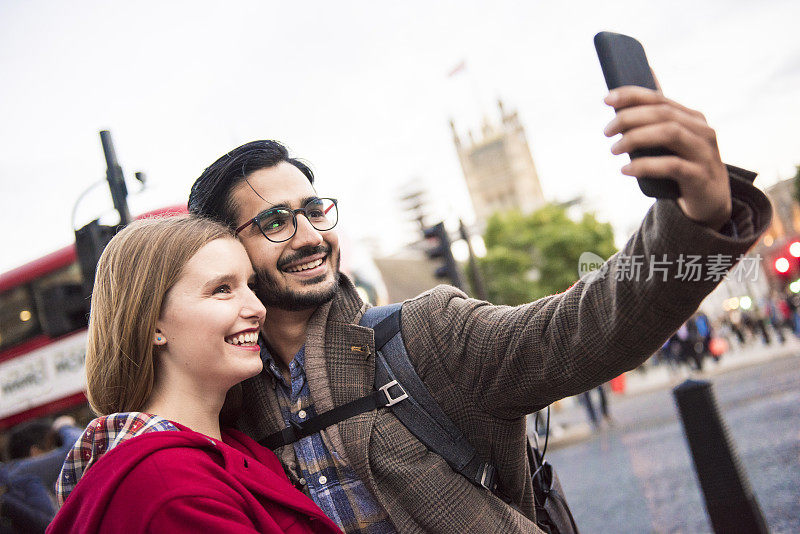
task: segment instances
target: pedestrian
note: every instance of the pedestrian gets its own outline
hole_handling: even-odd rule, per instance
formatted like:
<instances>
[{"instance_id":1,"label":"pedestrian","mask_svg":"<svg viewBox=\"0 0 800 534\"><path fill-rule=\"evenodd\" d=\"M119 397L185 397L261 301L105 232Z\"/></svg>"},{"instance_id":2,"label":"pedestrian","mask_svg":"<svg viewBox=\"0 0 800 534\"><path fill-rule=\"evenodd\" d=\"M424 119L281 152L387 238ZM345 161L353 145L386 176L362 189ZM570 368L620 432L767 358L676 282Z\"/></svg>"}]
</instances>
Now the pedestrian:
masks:
<instances>
[{"instance_id":1,"label":"pedestrian","mask_svg":"<svg viewBox=\"0 0 800 534\"><path fill-rule=\"evenodd\" d=\"M256 340L266 312L251 290L254 274L244 249L227 228L211 221L185 216L172 218L143 220L130 224L110 241L98 263L91 305L86 358L87 396L98 418L91 422L66 459L56 488L63 505L48 529L48 533L153 532L311 533L340 531L312 501L291 485L274 454L237 430L220 427L219 415L229 389L242 380L258 374L263 369Z\"/></svg>"},{"instance_id":2,"label":"pedestrian","mask_svg":"<svg viewBox=\"0 0 800 534\"><path fill-rule=\"evenodd\" d=\"M687 348L686 355L694 364L696 371L702 371L705 356L708 354L707 349L707 344L711 337L707 338L708 330L701 320L699 325L697 315L695 314L687 320L686 325L688 332Z\"/></svg>"},{"instance_id":3,"label":"pedestrian","mask_svg":"<svg viewBox=\"0 0 800 534\"><path fill-rule=\"evenodd\" d=\"M75 424L75 420L70 416L62 416L55 419L52 423L43 419L34 420L16 426L10 431L7 447L8 462L0 463L0 525L6 524L9 531L30 533L43 532L56 513L54 502L53 488L66 455L82 432ZM7 532L0 527L0 532Z\"/></svg>"},{"instance_id":4,"label":"pedestrian","mask_svg":"<svg viewBox=\"0 0 800 534\"><path fill-rule=\"evenodd\" d=\"M791 307L790 302L790 298L786 295L778 295L776 304L783 329L784 327L794 333L794 318L793 316L794 312Z\"/></svg>"},{"instance_id":5,"label":"pedestrian","mask_svg":"<svg viewBox=\"0 0 800 534\"><path fill-rule=\"evenodd\" d=\"M702 371L702 359L698 357L696 350L695 336L690 328L690 320L686 320L671 337L669 341L669 347L674 360L678 366L684 364L691 369L698 371Z\"/></svg>"},{"instance_id":6,"label":"pedestrian","mask_svg":"<svg viewBox=\"0 0 800 534\"><path fill-rule=\"evenodd\" d=\"M0 468L0 533L23 533L30 534L43 533L55 514L55 507L49 493L41 480L33 475L23 473L11 476L4 470Z\"/></svg>"},{"instance_id":7,"label":"pedestrian","mask_svg":"<svg viewBox=\"0 0 800 534\"><path fill-rule=\"evenodd\" d=\"M765 306L767 310L767 318L780 343L784 344L786 340L784 329L793 331L793 322L791 316L791 311L784 297L780 296L778 292L773 290L769 296L765 301Z\"/></svg>"},{"instance_id":8,"label":"pedestrian","mask_svg":"<svg viewBox=\"0 0 800 534\"><path fill-rule=\"evenodd\" d=\"M796 293L786 293L782 301L784 303L788 318L790 327L796 336L800 337L800 313L798 309L800 305L800 296Z\"/></svg>"},{"instance_id":9,"label":"pedestrian","mask_svg":"<svg viewBox=\"0 0 800 534\"><path fill-rule=\"evenodd\" d=\"M702 347L701 351L704 356L710 354L709 346L714 333L709 317L703 312L697 312L694 317L695 329L697 333L698 339L702 344Z\"/></svg>"},{"instance_id":10,"label":"pedestrian","mask_svg":"<svg viewBox=\"0 0 800 534\"><path fill-rule=\"evenodd\" d=\"M598 395L600 411L602 418L602 423L608 426L613 426L614 422L610 414L607 397L605 389L605 384L601 384L593 390ZM592 389L581 394L580 399L586 409L590 421L594 429L596 430L601 428L601 421L598 416L591 397Z\"/></svg>"},{"instance_id":11,"label":"pedestrian","mask_svg":"<svg viewBox=\"0 0 800 534\"><path fill-rule=\"evenodd\" d=\"M735 335L740 347L743 347L747 342L744 328L747 326L743 322L742 314L737 310L733 310L728 313L724 320L729 326L731 330Z\"/></svg>"},{"instance_id":12,"label":"pedestrian","mask_svg":"<svg viewBox=\"0 0 800 534\"><path fill-rule=\"evenodd\" d=\"M764 323L765 319L761 316L761 312L757 309L750 312L742 312L742 322L749 332L752 338L760 337L764 345L771 345L771 337L767 331Z\"/></svg>"},{"instance_id":13,"label":"pedestrian","mask_svg":"<svg viewBox=\"0 0 800 534\"><path fill-rule=\"evenodd\" d=\"M66 456L84 430L78 427L74 418L68 415L56 417L52 423L46 420L36 420L16 426L10 433L9 442L9 456L11 460L0 469L9 477L13 478L26 475L31 475L39 479L51 494Z\"/></svg>"},{"instance_id":14,"label":"pedestrian","mask_svg":"<svg viewBox=\"0 0 800 534\"><path fill-rule=\"evenodd\" d=\"M623 172L635 176L673 177L680 184L681 200L658 200L626 246L606 263L607 276L585 277L563 293L517 307L497 306L471 299L454 287L440 286L402 304L401 331L410 360L430 393L477 450L479 459L494 464L505 501L456 472L440 456L433 454L387 409L371 410L275 449L289 476L346 532L537 532L532 485L526 455L525 417L558 399L584 392L639 365L675 331L717 284L708 278L681 277L677 257L723 254L736 258L754 244L769 223L771 212L767 199L750 184L754 175L722 164L712 132L701 115L646 89L627 87L616 90L606 99L618 112L605 134L623 136L613 150L616 154L653 146L668 146L676 156L635 159ZM264 372L242 384L243 403L235 425L258 440L372 393L375 371L373 331L358 324L366 308L348 277L339 273L338 202L316 193L313 171L275 141L255 141L236 148L212 163L192 186L189 211L218 220L235 230L248 252L257 275L256 291L270 318L262 330ZM662 254L673 258L666 276L617 276L625 258L645 258L644 271ZM342 206L343 214L358 222L359 205ZM376 229L390 220L360 220ZM352 164L358 168L358 152L353 150Z\"/></svg>"},{"instance_id":15,"label":"pedestrian","mask_svg":"<svg viewBox=\"0 0 800 534\"><path fill-rule=\"evenodd\" d=\"M657 366L666 365L669 376L680 372L681 363L677 356L676 342L674 341L675 335L669 337L662 346L656 351L655 356Z\"/></svg>"}]
</instances>

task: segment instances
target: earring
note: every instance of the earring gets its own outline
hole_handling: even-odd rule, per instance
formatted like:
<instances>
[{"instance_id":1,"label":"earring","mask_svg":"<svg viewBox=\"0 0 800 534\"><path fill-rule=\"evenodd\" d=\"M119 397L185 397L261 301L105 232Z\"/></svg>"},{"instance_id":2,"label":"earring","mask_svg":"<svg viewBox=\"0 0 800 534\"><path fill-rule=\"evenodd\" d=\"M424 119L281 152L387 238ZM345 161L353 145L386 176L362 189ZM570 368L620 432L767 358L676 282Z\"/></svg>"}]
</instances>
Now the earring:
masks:
<instances>
[{"instance_id":1,"label":"earring","mask_svg":"<svg viewBox=\"0 0 800 534\"><path fill-rule=\"evenodd\" d=\"M161 342L163 338L161 336L157 336L156 340L159 342Z\"/></svg>"}]
</instances>

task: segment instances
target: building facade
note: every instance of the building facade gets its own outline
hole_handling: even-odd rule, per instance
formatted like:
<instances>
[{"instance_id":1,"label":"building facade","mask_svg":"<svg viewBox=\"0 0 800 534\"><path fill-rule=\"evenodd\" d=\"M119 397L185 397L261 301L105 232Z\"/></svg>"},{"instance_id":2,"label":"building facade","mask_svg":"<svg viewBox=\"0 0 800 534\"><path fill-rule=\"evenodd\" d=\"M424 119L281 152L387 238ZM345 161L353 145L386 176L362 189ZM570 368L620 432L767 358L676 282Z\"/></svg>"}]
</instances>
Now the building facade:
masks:
<instances>
[{"instance_id":1,"label":"building facade","mask_svg":"<svg viewBox=\"0 0 800 534\"><path fill-rule=\"evenodd\" d=\"M500 116L499 124L484 120L478 139L470 131L466 139L462 139L457 132L454 120L450 122L454 142L479 225L483 227L490 216L497 211L519 210L524 213L532 212L543 204L544 200L538 176L523 127L516 111L510 112L505 109L502 102L498 101Z\"/></svg>"},{"instance_id":2,"label":"building facade","mask_svg":"<svg viewBox=\"0 0 800 534\"><path fill-rule=\"evenodd\" d=\"M790 289L790 283L800 278L800 258L791 252L799 253L790 245L800 240L800 206L793 195L794 179L786 179L764 189L773 207L773 216L770 227L738 266L726 278L721 285L704 300L702 307L712 317L718 317L721 312L735 311L744 296L748 298L754 312L761 312L767 298L772 294L786 294ZM776 266L776 261L783 257L787 271L781 273Z\"/></svg>"},{"instance_id":3,"label":"building facade","mask_svg":"<svg viewBox=\"0 0 800 534\"><path fill-rule=\"evenodd\" d=\"M794 179L786 179L766 188L765 192L773 205L773 217L771 225L759 244L768 249L778 242L794 239L800 234L800 207L794 197Z\"/></svg>"}]
</instances>

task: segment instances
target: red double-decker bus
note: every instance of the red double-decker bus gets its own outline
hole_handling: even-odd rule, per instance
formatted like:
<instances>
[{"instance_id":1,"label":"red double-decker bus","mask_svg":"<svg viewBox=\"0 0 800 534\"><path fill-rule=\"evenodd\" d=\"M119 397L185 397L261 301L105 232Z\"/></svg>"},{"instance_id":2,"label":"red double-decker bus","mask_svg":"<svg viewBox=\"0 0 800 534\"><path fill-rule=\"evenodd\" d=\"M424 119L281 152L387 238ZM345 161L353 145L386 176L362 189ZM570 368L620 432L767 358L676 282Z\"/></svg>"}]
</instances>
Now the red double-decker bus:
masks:
<instances>
[{"instance_id":1,"label":"red double-decker bus","mask_svg":"<svg viewBox=\"0 0 800 534\"><path fill-rule=\"evenodd\" d=\"M75 246L73 244L0 275L0 431L26 420L86 405L84 368L88 303L81 293L82 279ZM187 213L186 206L177 206L146 213L141 217ZM83 305L73 306L75 302L81 300Z\"/></svg>"},{"instance_id":2,"label":"red double-decker bus","mask_svg":"<svg viewBox=\"0 0 800 534\"><path fill-rule=\"evenodd\" d=\"M71 245L37 260L0 275L0 430L32 417L85 403L83 367L86 332L85 326L61 335L52 328L53 316L58 310L45 310L44 296L49 288L71 284L80 287L81 275L76 259L75 245Z\"/></svg>"}]
</instances>

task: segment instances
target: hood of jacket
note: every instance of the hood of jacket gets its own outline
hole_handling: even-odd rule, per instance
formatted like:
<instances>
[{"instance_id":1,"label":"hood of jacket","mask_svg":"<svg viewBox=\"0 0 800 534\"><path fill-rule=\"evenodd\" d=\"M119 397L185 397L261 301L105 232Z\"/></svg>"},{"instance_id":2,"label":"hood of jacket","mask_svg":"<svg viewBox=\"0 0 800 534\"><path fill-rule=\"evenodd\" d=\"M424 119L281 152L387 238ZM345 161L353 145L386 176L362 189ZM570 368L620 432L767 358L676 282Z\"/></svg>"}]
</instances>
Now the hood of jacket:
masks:
<instances>
[{"instance_id":1,"label":"hood of jacket","mask_svg":"<svg viewBox=\"0 0 800 534\"><path fill-rule=\"evenodd\" d=\"M112 414L93 419L67 455L55 488L60 507L89 468L111 450L133 437L156 431L180 431L171 421L158 416L139 412L125 412Z\"/></svg>"},{"instance_id":2,"label":"hood of jacket","mask_svg":"<svg viewBox=\"0 0 800 534\"><path fill-rule=\"evenodd\" d=\"M281 521L298 525L296 532L340 532L336 526L313 501L290 484L276 456L242 433L231 429L223 429L222 440L216 440L176 423L162 419L151 422L150 430L139 428L125 433L129 437L123 441L110 440L109 444L116 443L110 451L105 448L106 439L97 439L103 450L88 469L83 470L81 483L77 484L47 530L48 534L73 533L94 533L104 531L104 524L130 524L130 532L137 532L148 525L162 505L169 502L177 495L195 495L196 479L191 476L172 479L168 477L155 484L153 492L141 491L113 505L114 499L131 474L151 458L168 453L166 457L181 464L182 473L189 471L208 484L209 476L215 481L211 491L216 497L237 502L248 521L253 521L258 531L277 532L275 512L281 511ZM295 514L308 519L302 528ZM204 460L197 463L196 451L202 451ZM187 528L178 532L198 532L197 528ZM170 426L161 423L169 423L176 431L164 431ZM211 521L208 526L213 533L215 523ZM223 517L228 525L231 518Z\"/></svg>"}]
</instances>

